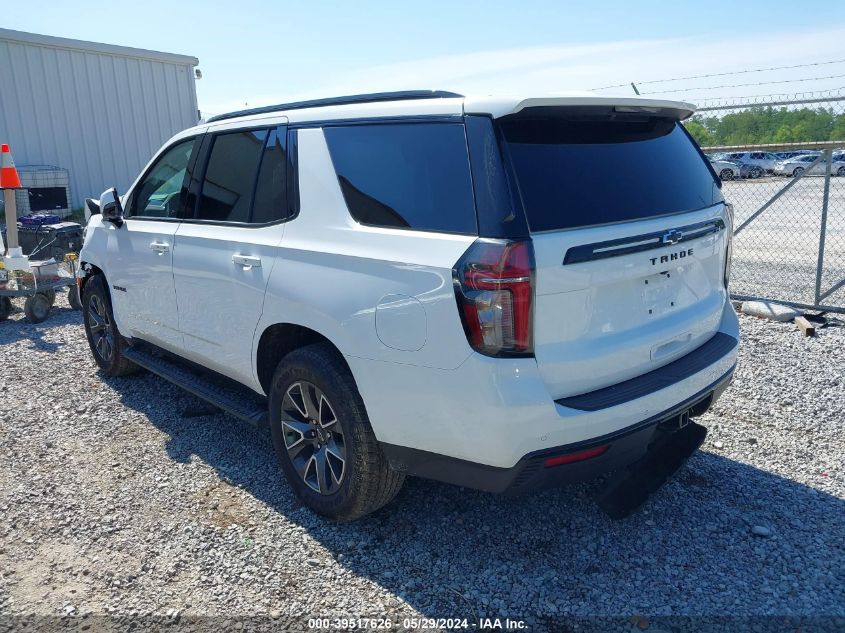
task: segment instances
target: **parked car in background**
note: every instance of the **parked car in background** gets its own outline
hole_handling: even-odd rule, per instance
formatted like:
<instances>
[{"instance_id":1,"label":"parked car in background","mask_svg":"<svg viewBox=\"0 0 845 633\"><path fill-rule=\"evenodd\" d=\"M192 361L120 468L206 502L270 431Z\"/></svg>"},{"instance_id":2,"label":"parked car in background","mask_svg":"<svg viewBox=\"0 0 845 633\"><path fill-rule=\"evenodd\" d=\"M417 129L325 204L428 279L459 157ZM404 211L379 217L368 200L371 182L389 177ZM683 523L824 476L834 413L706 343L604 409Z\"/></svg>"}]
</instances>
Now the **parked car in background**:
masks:
<instances>
[{"instance_id":1,"label":"parked car in background","mask_svg":"<svg viewBox=\"0 0 845 633\"><path fill-rule=\"evenodd\" d=\"M711 158L710 162L714 170L719 176L721 180L728 181L741 178L742 177L741 173L742 169L740 164L733 162Z\"/></svg>"},{"instance_id":2,"label":"parked car in background","mask_svg":"<svg viewBox=\"0 0 845 633\"><path fill-rule=\"evenodd\" d=\"M768 152L735 152L722 155L722 159L738 163L749 166L748 177L753 178L758 178L773 171L778 158L775 154Z\"/></svg>"},{"instance_id":3,"label":"parked car in background","mask_svg":"<svg viewBox=\"0 0 845 633\"><path fill-rule=\"evenodd\" d=\"M778 162L776 165L774 173L777 175L797 177L809 169L808 174L824 175L826 173L827 165L826 159L819 160L819 162L810 167L819 157L818 155L804 155ZM831 174L836 176L845 177L845 160L837 160L833 159L831 166Z\"/></svg>"},{"instance_id":4,"label":"parked car in background","mask_svg":"<svg viewBox=\"0 0 845 633\"><path fill-rule=\"evenodd\" d=\"M784 160L795 158L801 156L810 155L817 156L821 154L821 152L817 150L791 150L789 151L779 152L775 154L778 158L779 161Z\"/></svg>"}]
</instances>

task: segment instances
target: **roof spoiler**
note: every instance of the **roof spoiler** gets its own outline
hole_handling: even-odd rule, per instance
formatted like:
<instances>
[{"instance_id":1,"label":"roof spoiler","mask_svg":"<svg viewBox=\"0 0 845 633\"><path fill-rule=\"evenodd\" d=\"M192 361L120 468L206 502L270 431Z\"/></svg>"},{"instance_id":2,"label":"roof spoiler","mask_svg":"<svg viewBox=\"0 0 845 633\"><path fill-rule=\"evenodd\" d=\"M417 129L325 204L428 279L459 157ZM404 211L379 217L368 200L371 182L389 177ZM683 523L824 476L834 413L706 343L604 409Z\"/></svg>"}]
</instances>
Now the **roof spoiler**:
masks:
<instances>
[{"instance_id":1,"label":"roof spoiler","mask_svg":"<svg viewBox=\"0 0 845 633\"><path fill-rule=\"evenodd\" d=\"M584 96L570 96L530 98L518 101L506 99L475 99L468 97L465 102L465 112L489 114L496 118L522 113L526 110L538 108L612 108L615 112L653 114L657 116L672 118L680 121L689 118L697 108L690 103L634 97L605 97L590 95Z\"/></svg>"}]
</instances>

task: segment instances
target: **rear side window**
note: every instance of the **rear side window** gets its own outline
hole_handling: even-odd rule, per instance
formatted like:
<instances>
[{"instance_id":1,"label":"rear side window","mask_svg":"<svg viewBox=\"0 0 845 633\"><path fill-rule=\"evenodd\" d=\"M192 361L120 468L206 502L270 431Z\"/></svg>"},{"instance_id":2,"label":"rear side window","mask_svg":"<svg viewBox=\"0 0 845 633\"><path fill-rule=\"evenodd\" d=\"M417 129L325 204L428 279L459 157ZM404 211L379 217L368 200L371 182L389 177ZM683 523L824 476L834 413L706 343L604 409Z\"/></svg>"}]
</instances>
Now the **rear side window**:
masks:
<instances>
[{"instance_id":1,"label":"rear side window","mask_svg":"<svg viewBox=\"0 0 845 633\"><path fill-rule=\"evenodd\" d=\"M251 219L251 223L268 223L283 219L287 216L286 187L287 165L285 147L285 128L270 130L264 150L258 175Z\"/></svg>"},{"instance_id":2,"label":"rear side window","mask_svg":"<svg viewBox=\"0 0 845 633\"><path fill-rule=\"evenodd\" d=\"M251 130L216 135L212 145L204 177L197 218L203 220L234 222L248 222L259 163L263 152L268 130Z\"/></svg>"},{"instance_id":3,"label":"rear side window","mask_svg":"<svg viewBox=\"0 0 845 633\"><path fill-rule=\"evenodd\" d=\"M324 132L343 195L352 216L360 223L377 226L463 234L477 234L477 224L464 125L457 123L420 123L416 124L376 124L325 128Z\"/></svg>"},{"instance_id":4,"label":"rear side window","mask_svg":"<svg viewBox=\"0 0 845 633\"><path fill-rule=\"evenodd\" d=\"M506 120L501 123L531 231L537 232L628 221L699 209L715 203L718 199L714 178L698 149L675 120L651 117L622 118L533 118Z\"/></svg>"}]
</instances>

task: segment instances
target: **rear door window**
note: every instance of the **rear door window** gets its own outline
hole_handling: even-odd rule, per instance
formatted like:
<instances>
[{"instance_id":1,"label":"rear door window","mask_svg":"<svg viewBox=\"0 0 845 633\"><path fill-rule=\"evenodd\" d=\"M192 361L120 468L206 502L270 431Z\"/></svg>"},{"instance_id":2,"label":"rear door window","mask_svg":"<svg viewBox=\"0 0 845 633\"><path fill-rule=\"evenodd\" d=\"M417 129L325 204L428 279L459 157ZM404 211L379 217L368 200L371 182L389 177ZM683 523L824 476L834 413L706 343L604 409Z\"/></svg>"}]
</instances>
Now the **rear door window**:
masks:
<instances>
[{"instance_id":1,"label":"rear door window","mask_svg":"<svg viewBox=\"0 0 845 633\"><path fill-rule=\"evenodd\" d=\"M362 224L385 227L477 235L477 225L465 130L461 123L415 123L411 124L367 124L324 128L324 132L341 189L352 217Z\"/></svg>"},{"instance_id":2,"label":"rear door window","mask_svg":"<svg viewBox=\"0 0 845 633\"><path fill-rule=\"evenodd\" d=\"M258 224L275 222L287 218L288 214L288 207L286 197L287 168L285 135L287 128L281 127L270 131L265 146L256 184L252 213L250 221Z\"/></svg>"},{"instance_id":3,"label":"rear door window","mask_svg":"<svg viewBox=\"0 0 845 633\"><path fill-rule=\"evenodd\" d=\"M629 221L699 209L713 204L719 199L712 172L691 139L675 120L655 117L616 117L591 116L546 118L530 117L500 120L530 228L533 232L546 231Z\"/></svg>"},{"instance_id":4,"label":"rear door window","mask_svg":"<svg viewBox=\"0 0 845 633\"><path fill-rule=\"evenodd\" d=\"M204 220L245 223L249 221L253 194L259 165L268 133L267 129L223 133L216 135L213 141L205 173L197 215L197 219Z\"/></svg>"}]
</instances>

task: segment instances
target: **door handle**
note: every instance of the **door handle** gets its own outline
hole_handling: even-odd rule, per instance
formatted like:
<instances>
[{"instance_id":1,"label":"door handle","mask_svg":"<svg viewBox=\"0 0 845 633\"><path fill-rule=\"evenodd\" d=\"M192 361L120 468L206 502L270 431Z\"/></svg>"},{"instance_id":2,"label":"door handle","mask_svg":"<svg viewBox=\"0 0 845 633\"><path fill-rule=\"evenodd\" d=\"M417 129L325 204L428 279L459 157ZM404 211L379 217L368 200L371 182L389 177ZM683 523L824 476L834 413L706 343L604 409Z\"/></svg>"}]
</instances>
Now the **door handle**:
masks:
<instances>
[{"instance_id":1,"label":"door handle","mask_svg":"<svg viewBox=\"0 0 845 633\"><path fill-rule=\"evenodd\" d=\"M152 242L149 246L151 249L159 254L163 254L169 252L170 248L169 244L161 242Z\"/></svg>"},{"instance_id":2,"label":"door handle","mask_svg":"<svg viewBox=\"0 0 845 633\"><path fill-rule=\"evenodd\" d=\"M261 267L261 258L253 256L239 255L237 254L232 256L232 260L233 264L243 266L244 268Z\"/></svg>"}]
</instances>

